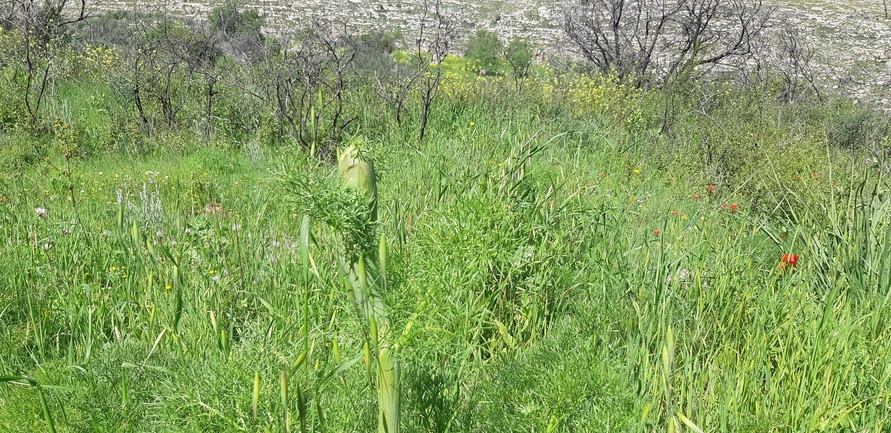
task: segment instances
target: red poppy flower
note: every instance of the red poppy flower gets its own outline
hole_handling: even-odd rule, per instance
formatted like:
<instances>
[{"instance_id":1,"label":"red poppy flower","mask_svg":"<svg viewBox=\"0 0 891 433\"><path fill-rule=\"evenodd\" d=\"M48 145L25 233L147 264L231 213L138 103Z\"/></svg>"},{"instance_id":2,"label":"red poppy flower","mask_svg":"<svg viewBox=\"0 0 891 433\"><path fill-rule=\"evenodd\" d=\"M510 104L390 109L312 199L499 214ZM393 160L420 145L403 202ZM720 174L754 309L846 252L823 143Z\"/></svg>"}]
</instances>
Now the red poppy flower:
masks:
<instances>
[{"instance_id":1,"label":"red poppy flower","mask_svg":"<svg viewBox=\"0 0 891 433\"><path fill-rule=\"evenodd\" d=\"M798 256L795 254L788 253L782 255L781 260L782 262L781 267L786 267L782 265L788 264L790 266L795 266L798 262Z\"/></svg>"},{"instance_id":2,"label":"red poppy flower","mask_svg":"<svg viewBox=\"0 0 891 433\"><path fill-rule=\"evenodd\" d=\"M659 229L655 229L653 233L655 236L659 236L661 232Z\"/></svg>"},{"instance_id":3,"label":"red poppy flower","mask_svg":"<svg viewBox=\"0 0 891 433\"><path fill-rule=\"evenodd\" d=\"M708 188L709 192L715 192L716 188L716 186L714 185L710 185Z\"/></svg>"},{"instance_id":4,"label":"red poppy flower","mask_svg":"<svg viewBox=\"0 0 891 433\"><path fill-rule=\"evenodd\" d=\"M736 204L731 204L730 207L731 210L735 210L734 211L739 209L739 206Z\"/></svg>"},{"instance_id":5,"label":"red poppy flower","mask_svg":"<svg viewBox=\"0 0 891 433\"><path fill-rule=\"evenodd\" d=\"M672 213L674 216L678 216L680 215L679 211L675 210L676 211L672 211Z\"/></svg>"},{"instance_id":6,"label":"red poppy flower","mask_svg":"<svg viewBox=\"0 0 891 433\"><path fill-rule=\"evenodd\" d=\"M693 198L698 200L699 198L700 200L700 196L699 194L695 194L694 193Z\"/></svg>"}]
</instances>

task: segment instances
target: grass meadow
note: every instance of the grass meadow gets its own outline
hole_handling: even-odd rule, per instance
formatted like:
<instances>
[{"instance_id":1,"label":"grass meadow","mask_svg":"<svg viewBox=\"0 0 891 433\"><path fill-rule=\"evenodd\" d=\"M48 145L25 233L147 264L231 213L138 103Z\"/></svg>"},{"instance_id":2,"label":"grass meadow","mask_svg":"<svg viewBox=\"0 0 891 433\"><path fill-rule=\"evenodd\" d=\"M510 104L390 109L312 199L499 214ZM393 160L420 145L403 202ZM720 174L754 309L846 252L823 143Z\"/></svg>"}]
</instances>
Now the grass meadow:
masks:
<instances>
[{"instance_id":1,"label":"grass meadow","mask_svg":"<svg viewBox=\"0 0 891 433\"><path fill-rule=\"evenodd\" d=\"M741 432L890 431L891 417L891 201L882 153L869 153L863 109L842 100L783 105L767 93L728 83L704 83L714 96L706 106L665 91L629 89L609 78L539 67L528 78L476 77L461 58L449 58L425 139L417 139L418 108L410 103L401 119L370 91L359 92L348 102L349 138L361 141L377 166L379 230L385 251L386 298L402 369L402 426L406 432L575 432L638 431ZM330 157L292 142L274 143L260 115L246 121L251 104L218 104L214 137L205 137L199 121L146 134L117 94L109 71L60 78L48 100L41 126L28 126L6 105L0 151L0 432L365 432L376 428L376 399L365 328L347 294L337 260L340 246L333 229L315 218L294 198L293 177L312 176L322 195L333 167Z\"/></svg>"}]
</instances>

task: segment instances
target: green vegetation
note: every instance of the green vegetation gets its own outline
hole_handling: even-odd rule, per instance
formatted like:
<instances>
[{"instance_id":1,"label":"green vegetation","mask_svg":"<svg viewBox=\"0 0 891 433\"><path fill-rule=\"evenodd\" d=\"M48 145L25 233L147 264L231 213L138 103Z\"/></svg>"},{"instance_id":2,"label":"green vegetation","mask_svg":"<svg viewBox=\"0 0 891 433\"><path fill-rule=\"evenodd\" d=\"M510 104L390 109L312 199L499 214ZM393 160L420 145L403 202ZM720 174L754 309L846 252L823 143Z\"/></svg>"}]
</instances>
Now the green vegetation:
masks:
<instances>
[{"instance_id":1,"label":"green vegetation","mask_svg":"<svg viewBox=\"0 0 891 433\"><path fill-rule=\"evenodd\" d=\"M532 48L530 43L523 39L515 38L510 41L504 53L505 58L512 68L512 72L515 77L522 78L526 76L532 63Z\"/></svg>"},{"instance_id":2,"label":"green vegetation","mask_svg":"<svg viewBox=\"0 0 891 433\"><path fill-rule=\"evenodd\" d=\"M464 57L473 61L476 67L481 74L486 75L481 71L492 71L498 67L498 62L503 50L501 42L495 33L485 30L478 30L469 41Z\"/></svg>"},{"instance_id":3,"label":"green vegetation","mask_svg":"<svg viewBox=\"0 0 891 433\"><path fill-rule=\"evenodd\" d=\"M232 37L238 35L245 35L262 38L262 29L265 19L254 9L249 9L239 10L239 5L233 0L229 0L221 6L214 8L208 16L208 21L212 30L220 31L228 37Z\"/></svg>"},{"instance_id":4,"label":"green vegetation","mask_svg":"<svg viewBox=\"0 0 891 433\"><path fill-rule=\"evenodd\" d=\"M443 58L436 96L427 107L414 81L370 75L411 65L383 34L364 38L365 46L310 30L291 40L260 40L252 46L264 61L238 61L215 50L215 35L184 25L143 25L142 44L156 44L154 53L77 39L53 55L53 81L40 112L31 113L23 100L25 70L12 53L0 60L0 385L0 432L275 431L373 431L381 422L379 404L397 356L402 431L580 431L887 431L891 423L891 196L888 183L888 127L882 115L841 99L825 102L802 95L793 106L776 97L784 88L773 76L754 83L730 75L644 90L612 76L540 64L479 77L474 59ZM357 142L375 165L377 204L341 188L335 152ZM0 56L14 52L19 34L8 28L0 31ZM313 65L311 88L298 86L296 65ZM342 54L365 48L366 65L344 64ZM527 43L512 42L507 52L531 51ZM428 117L423 140L417 134L422 112Z\"/></svg>"}]
</instances>

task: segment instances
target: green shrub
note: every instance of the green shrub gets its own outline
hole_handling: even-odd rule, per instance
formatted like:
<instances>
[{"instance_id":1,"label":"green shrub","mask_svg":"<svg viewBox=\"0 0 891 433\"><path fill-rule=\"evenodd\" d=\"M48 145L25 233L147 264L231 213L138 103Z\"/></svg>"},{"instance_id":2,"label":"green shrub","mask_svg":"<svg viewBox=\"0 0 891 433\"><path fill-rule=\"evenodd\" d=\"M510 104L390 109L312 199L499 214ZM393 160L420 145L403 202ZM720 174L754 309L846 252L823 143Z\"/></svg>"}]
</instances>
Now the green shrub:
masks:
<instances>
[{"instance_id":1,"label":"green shrub","mask_svg":"<svg viewBox=\"0 0 891 433\"><path fill-rule=\"evenodd\" d=\"M402 38L400 32L378 31L372 31L372 32L361 35L356 43L355 52L354 67L360 74L372 76L376 73L381 74L391 73L395 65L395 61L392 54L396 51L397 47L396 42Z\"/></svg>"},{"instance_id":2,"label":"green shrub","mask_svg":"<svg viewBox=\"0 0 891 433\"><path fill-rule=\"evenodd\" d=\"M265 17L261 16L256 9L245 9L240 6L236 0L227 0L223 5L216 7L209 13L208 18L211 30L220 31L229 38L241 35L251 36L262 40L264 37L262 31L265 21Z\"/></svg>"},{"instance_id":3,"label":"green shrub","mask_svg":"<svg viewBox=\"0 0 891 433\"><path fill-rule=\"evenodd\" d=\"M502 52L502 44L497 35L491 31L483 30L478 30L474 36L468 41L465 56L475 62L476 71L481 73L487 70L487 74L496 73L499 67L498 60Z\"/></svg>"},{"instance_id":4,"label":"green shrub","mask_svg":"<svg viewBox=\"0 0 891 433\"><path fill-rule=\"evenodd\" d=\"M862 148L865 142L875 115L872 111L866 108L853 106L848 101L840 101L841 103L833 109L826 122L826 136L831 144L841 149L854 150Z\"/></svg>"}]
</instances>

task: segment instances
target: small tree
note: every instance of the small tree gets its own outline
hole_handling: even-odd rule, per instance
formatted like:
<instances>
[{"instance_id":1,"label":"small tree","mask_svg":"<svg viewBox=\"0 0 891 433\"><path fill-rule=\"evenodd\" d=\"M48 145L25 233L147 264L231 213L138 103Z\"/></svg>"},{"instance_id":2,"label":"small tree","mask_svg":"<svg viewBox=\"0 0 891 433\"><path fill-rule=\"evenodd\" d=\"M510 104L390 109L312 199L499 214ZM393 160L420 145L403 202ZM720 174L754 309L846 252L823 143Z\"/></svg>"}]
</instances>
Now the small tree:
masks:
<instances>
[{"instance_id":1,"label":"small tree","mask_svg":"<svg viewBox=\"0 0 891 433\"><path fill-rule=\"evenodd\" d=\"M47 0L40 2L29 0L9 0L0 6L0 27L17 31L17 40L21 46L16 59L10 61L18 61L23 66L25 81L22 98L32 122L36 122L51 80L54 61L58 51L59 44L68 26L88 19L86 0L81 0L74 4L69 4L67 0Z\"/></svg>"},{"instance_id":2,"label":"small tree","mask_svg":"<svg viewBox=\"0 0 891 433\"><path fill-rule=\"evenodd\" d=\"M811 62L815 54L815 49L802 35L794 25L787 24L778 31L778 50L781 58L778 69L782 77L784 88L776 98L782 101L792 103L796 102L803 93L812 90L819 100L823 99L819 89L816 84Z\"/></svg>"},{"instance_id":3,"label":"small tree","mask_svg":"<svg viewBox=\"0 0 891 433\"><path fill-rule=\"evenodd\" d=\"M508 62L512 69L512 73L516 87L518 91L522 79L528 75L529 69L532 63L532 48L530 43L526 39L514 38L510 42L503 53L504 59Z\"/></svg>"},{"instance_id":4,"label":"small tree","mask_svg":"<svg viewBox=\"0 0 891 433\"><path fill-rule=\"evenodd\" d=\"M424 138L431 105L437 94L442 75L442 64L450 50L451 43L455 35L455 20L451 17L444 15L441 0L424 0L420 32L417 41L414 61L420 74L420 92L421 112L419 138Z\"/></svg>"},{"instance_id":5,"label":"small tree","mask_svg":"<svg viewBox=\"0 0 891 433\"><path fill-rule=\"evenodd\" d=\"M420 26L418 35L414 42L413 52L403 61L396 62L390 73L381 73L376 76L376 93L396 110L397 122L402 123L402 113L413 92L418 91L420 102L420 120L419 135L420 139L424 138L431 106L437 94L442 75L442 64L449 52L455 35L455 19L444 14L441 0L423 0L421 4Z\"/></svg>"},{"instance_id":6,"label":"small tree","mask_svg":"<svg viewBox=\"0 0 891 433\"><path fill-rule=\"evenodd\" d=\"M629 79L639 86L648 81L665 82L672 78L691 73L699 67L715 65L729 58L747 55L752 52L753 41L764 28L773 8L763 6L762 0L569 0L564 5L564 25L566 33L581 55L603 73L617 73L620 79Z\"/></svg>"}]
</instances>

